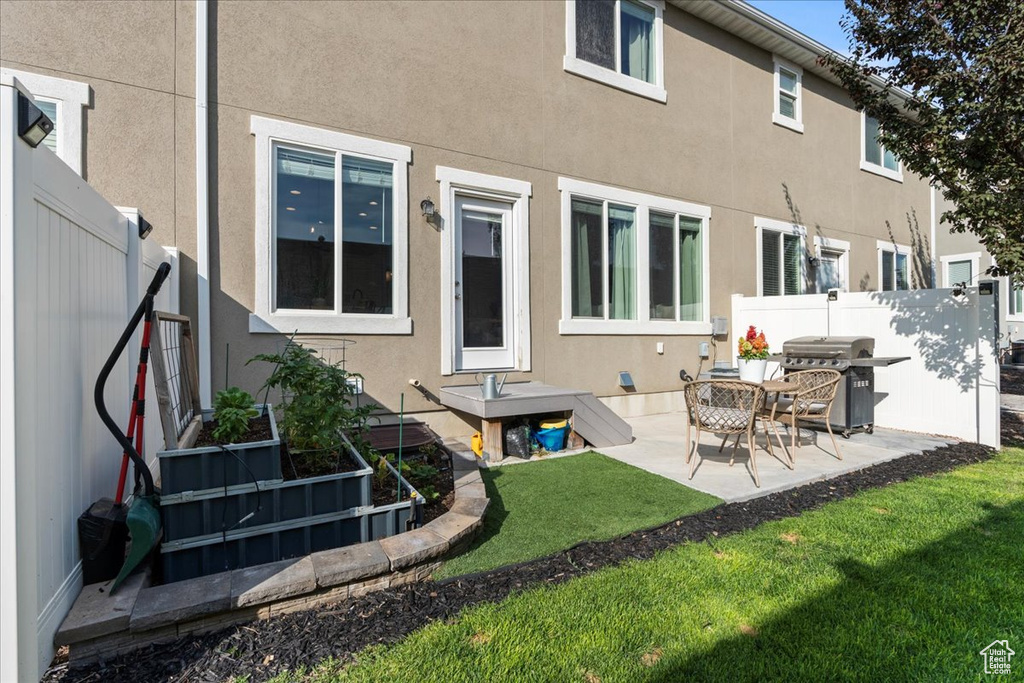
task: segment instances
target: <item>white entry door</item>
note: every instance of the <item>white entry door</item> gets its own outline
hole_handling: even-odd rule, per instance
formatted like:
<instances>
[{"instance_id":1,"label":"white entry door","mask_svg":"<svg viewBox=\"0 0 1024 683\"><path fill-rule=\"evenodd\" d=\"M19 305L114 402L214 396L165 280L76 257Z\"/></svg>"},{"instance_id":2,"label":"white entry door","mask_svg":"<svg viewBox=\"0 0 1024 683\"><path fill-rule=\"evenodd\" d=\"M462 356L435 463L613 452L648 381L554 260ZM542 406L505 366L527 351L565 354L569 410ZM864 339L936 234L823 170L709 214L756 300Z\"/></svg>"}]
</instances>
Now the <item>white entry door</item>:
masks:
<instances>
[{"instance_id":1,"label":"white entry door","mask_svg":"<svg viewBox=\"0 0 1024 683\"><path fill-rule=\"evenodd\" d=\"M513 240L512 203L456 195L454 223L454 277L452 294L454 301L455 371L511 369L515 367L514 330L514 293L515 269L512 262Z\"/></svg>"}]
</instances>

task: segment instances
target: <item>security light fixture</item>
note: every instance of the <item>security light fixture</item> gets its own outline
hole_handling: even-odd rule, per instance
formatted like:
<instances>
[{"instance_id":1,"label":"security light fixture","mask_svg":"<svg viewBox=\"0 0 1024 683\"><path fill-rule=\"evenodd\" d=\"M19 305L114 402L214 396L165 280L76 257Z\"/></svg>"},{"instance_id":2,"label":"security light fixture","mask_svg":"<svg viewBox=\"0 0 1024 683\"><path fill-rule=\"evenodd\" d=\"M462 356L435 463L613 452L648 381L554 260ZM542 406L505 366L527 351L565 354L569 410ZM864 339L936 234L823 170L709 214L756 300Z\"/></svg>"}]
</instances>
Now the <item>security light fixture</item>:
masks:
<instances>
[{"instance_id":1,"label":"security light fixture","mask_svg":"<svg viewBox=\"0 0 1024 683\"><path fill-rule=\"evenodd\" d=\"M833 301L837 301L838 297L839 290L834 288L828 290L827 295L827 300L831 302Z\"/></svg>"},{"instance_id":2,"label":"security light fixture","mask_svg":"<svg viewBox=\"0 0 1024 683\"><path fill-rule=\"evenodd\" d=\"M426 218L428 222L432 221L435 215L435 205L429 197L421 201L420 206L423 216Z\"/></svg>"},{"instance_id":3,"label":"security light fixture","mask_svg":"<svg viewBox=\"0 0 1024 683\"><path fill-rule=\"evenodd\" d=\"M808 263L811 268L817 268L820 264L820 259L817 255L812 255L808 257Z\"/></svg>"},{"instance_id":4,"label":"security light fixture","mask_svg":"<svg viewBox=\"0 0 1024 683\"><path fill-rule=\"evenodd\" d=\"M36 148L54 128L54 124L26 95L18 92L18 127L19 137L31 147Z\"/></svg>"},{"instance_id":5,"label":"security light fixture","mask_svg":"<svg viewBox=\"0 0 1024 683\"><path fill-rule=\"evenodd\" d=\"M151 223L145 219L140 215L138 221L138 234L140 239L143 240L147 238L152 231L153 227Z\"/></svg>"}]
</instances>

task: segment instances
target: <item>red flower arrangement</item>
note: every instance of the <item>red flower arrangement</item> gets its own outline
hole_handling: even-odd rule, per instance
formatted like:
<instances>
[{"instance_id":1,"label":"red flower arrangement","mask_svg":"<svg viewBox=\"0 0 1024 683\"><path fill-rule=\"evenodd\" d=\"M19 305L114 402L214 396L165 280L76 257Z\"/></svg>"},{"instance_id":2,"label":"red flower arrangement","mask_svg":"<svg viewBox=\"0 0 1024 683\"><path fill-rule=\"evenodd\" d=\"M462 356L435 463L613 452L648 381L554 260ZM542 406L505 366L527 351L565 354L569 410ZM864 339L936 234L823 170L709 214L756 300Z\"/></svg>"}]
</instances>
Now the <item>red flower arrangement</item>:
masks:
<instances>
[{"instance_id":1,"label":"red flower arrangement","mask_svg":"<svg viewBox=\"0 0 1024 683\"><path fill-rule=\"evenodd\" d=\"M739 358L745 360L756 360L767 359L769 355L768 343L763 332L758 333L755 326L750 326L746 334L745 338L741 338L738 342L738 350Z\"/></svg>"}]
</instances>

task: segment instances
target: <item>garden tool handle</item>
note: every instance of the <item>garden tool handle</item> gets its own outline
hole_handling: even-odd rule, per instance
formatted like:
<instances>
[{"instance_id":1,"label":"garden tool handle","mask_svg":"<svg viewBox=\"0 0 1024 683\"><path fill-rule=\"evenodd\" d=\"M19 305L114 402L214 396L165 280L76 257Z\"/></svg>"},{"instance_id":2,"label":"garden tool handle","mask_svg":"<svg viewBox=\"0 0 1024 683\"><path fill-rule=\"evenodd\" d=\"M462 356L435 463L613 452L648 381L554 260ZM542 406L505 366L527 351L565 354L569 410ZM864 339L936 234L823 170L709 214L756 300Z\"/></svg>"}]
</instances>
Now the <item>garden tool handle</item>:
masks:
<instances>
[{"instance_id":1,"label":"garden tool handle","mask_svg":"<svg viewBox=\"0 0 1024 683\"><path fill-rule=\"evenodd\" d=\"M159 267L145 295L124 330L98 376L94 391L94 401L101 420L135 464L137 472L142 476L144 483L145 495L150 496L154 494L155 488L151 472L143 459L134 446L110 415L105 405L104 391L107 379L130 340L143 316L152 311L153 299L170 271L170 264L164 262Z\"/></svg>"}]
</instances>

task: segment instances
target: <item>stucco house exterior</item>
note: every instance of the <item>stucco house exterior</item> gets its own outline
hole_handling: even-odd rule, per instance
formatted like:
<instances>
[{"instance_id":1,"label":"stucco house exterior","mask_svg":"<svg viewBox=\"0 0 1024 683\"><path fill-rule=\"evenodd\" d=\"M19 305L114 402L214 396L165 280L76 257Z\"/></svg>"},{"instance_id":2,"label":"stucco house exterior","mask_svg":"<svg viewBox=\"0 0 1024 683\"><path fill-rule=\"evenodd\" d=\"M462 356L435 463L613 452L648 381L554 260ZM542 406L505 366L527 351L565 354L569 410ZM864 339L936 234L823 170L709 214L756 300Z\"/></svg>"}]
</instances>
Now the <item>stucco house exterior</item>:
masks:
<instances>
[{"instance_id":1,"label":"stucco house exterior","mask_svg":"<svg viewBox=\"0 0 1024 683\"><path fill-rule=\"evenodd\" d=\"M0 65L15 72L56 117L55 149L111 202L139 207L155 228L149 239L180 249L182 306L198 330L203 391L207 398L227 381L254 392L265 377L244 359L279 347L291 335L314 346L348 338L347 367L364 375L367 396L394 412L404 391L406 412L419 413L443 434L471 433L477 426L409 387L412 378L435 395L441 386L472 383L476 371L509 371L509 381L531 380L591 391L624 415L663 411L679 402L680 369L695 371L714 316L729 316L731 295L786 295L837 288L856 291L932 286L932 235L938 220L934 191L876 142L877 123L860 113L817 58L829 49L738 0L552 0L540 2L431 2L257 3L202 0L74 3L0 1ZM627 395L618 384L618 371L630 371L636 391ZM718 338L719 359L731 358L732 340Z\"/></svg>"}]
</instances>

